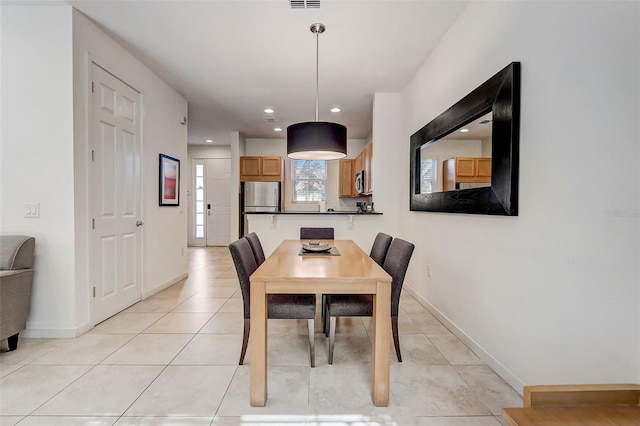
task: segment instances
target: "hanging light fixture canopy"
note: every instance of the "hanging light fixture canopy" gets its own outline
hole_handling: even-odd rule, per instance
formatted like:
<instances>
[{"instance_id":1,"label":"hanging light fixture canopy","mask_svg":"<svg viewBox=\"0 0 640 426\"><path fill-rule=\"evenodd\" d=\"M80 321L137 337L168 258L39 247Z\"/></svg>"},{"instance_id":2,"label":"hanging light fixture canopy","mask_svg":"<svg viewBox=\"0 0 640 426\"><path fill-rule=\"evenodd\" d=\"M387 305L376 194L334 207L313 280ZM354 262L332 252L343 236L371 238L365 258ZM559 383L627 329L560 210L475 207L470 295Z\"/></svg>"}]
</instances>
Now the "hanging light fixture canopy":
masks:
<instances>
[{"instance_id":1,"label":"hanging light fixture canopy","mask_svg":"<svg viewBox=\"0 0 640 426\"><path fill-rule=\"evenodd\" d=\"M296 159L319 160L330 160L344 158L347 151L347 131L346 127L340 124L328 122L322 122L318 120L319 99L318 92L318 85L319 43L319 35L325 31L326 27L320 23L311 24L310 31L316 35L316 114L314 122L307 122L299 123L288 126L287 131L287 153L288 157Z\"/></svg>"}]
</instances>

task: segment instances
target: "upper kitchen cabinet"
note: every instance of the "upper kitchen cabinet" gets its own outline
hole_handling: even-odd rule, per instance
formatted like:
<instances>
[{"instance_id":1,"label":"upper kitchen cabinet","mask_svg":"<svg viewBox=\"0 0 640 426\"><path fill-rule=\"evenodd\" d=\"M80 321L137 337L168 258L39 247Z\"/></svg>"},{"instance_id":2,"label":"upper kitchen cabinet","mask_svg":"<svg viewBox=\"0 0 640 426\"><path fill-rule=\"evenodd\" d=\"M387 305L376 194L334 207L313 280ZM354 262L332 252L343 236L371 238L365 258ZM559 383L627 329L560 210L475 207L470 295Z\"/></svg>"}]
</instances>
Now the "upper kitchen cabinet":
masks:
<instances>
[{"instance_id":1,"label":"upper kitchen cabinet","mask_svg":"<svg viewBox=\"0 0 640 426\"><path fill-rule=\"evenodd\" d=\"M359 196L372 195L373 191L372 182L372 167L373 145L370 141L355 159L340 159L339 197L355 197ZM358 195L355 190L355 184L356 176L360 171L364 171L364 192Z\"/></svg>"},{"instance_id":2,"label":"upper kitchen cabinet","mask_svg":"<svg viewBox=\"0 0 640 426\"><path fill-rule=\"evenodd\" d=\"M371 163L372 165L373 146L372 142L368 142L363 151L364 155L363 164L365 186L364 184L365 194L370 194L373 192L372 183L372 170Z\"/></svg>"},{"instance_id":3,"label":"upper kitchen cabinet","mask_svg":"<svg viewBox=\"0 0 640 426\"><path fill-rule=\"evenodd\" d=\"M484 186L490 186L491 182L491 157L454 157L443 162L443 190L447 191Z\"/></svg>"},{"instance_id":4,"label":"upper kitchen cabinet","mask_svg":"<svg viewBox=\"0 0 640 426\"><path fill-rule=\"evenodd\" d=\"M274 181L281 182L283 179L283 175L284 165L283 158L278 156L244 156L240 158L240 181Z\"/></svg>"},{"instance_id":5,"label":"upper kitchen cabinet","mask_svg":"<svg viewBox=\"0 0 640 426\"><path fill-rule=\"evenodd\" d=\"M354 180L355 172L354 174L353 163L354 163L353 159L339 159L339 197L351 197L355 196Z\"/></svg>"}]
</instances>

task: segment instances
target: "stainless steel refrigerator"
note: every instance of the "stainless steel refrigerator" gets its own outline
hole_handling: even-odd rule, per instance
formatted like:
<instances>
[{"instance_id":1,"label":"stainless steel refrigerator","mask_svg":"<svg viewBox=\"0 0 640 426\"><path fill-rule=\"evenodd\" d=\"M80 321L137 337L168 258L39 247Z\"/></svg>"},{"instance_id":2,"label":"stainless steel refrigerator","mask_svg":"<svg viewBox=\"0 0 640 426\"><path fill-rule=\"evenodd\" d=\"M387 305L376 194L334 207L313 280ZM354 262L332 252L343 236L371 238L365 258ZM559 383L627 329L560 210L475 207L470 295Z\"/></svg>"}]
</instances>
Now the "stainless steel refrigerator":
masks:
<instances>
[{"instance_id":1,"label":"stainless steel refrigerator","mask_svg":"<svg viewBox=\"0 0 640 426\"><path fill-rule=\"evenodd\" d=\"M243 182L241 186L242 213L241 226L241 236L248 234L248 224L245 213L250 212L277 212L281 210L281 186L280 182Z\"/></svg>"}]
</instances>

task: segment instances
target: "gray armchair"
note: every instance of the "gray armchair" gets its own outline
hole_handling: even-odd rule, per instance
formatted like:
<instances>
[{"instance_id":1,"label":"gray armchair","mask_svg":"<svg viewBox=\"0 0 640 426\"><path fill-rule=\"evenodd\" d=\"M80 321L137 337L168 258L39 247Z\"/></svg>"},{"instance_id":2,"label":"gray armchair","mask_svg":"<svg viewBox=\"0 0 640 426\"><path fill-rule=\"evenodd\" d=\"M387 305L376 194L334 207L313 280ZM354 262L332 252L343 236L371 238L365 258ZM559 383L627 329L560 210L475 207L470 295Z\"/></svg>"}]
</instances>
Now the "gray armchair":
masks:
<instances>
[{"instance_id":1,"label":"gray armchair","mask_svg":"<svg viewBox=\"0 0 640 426\"><path fill-rule=\"evenodd\" d=\"M17 346L19 333L26 328L26 321L29 314L33 274L35 238L17 235L1 235L0 240L0 340L7 339L9 351L15 350Z\"/></svg>"}]
</instances>

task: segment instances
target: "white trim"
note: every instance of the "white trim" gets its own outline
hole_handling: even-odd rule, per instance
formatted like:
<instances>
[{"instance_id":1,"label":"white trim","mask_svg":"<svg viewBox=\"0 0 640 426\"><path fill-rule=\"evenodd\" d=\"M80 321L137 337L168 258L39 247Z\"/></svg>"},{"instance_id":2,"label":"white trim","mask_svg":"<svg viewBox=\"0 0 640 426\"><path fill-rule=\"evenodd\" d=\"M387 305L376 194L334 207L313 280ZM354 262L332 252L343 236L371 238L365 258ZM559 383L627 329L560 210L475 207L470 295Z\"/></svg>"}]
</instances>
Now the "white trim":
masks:
<instances>
[{"instance_id":1,"label":"white trim","mask_svg":"<svg viewBox=\"0 0 640 426\"><path fill-rule=\"evenodd\" d=\"M30 328L20 332L20 337L29 338L74 338L85 332L78 334L79 329L73 328L57 328L55 329L34 327L36 328Z\"/></svg>"},{"instance_id":2,"label":"white trim","mask_svg":"<svg viewBox=\"0 0 640 426\"><path fill-rule=\"evenodd\" d=\"M142 301L149 297L187 278L189 273L184 273L170 280L165 282L154 288L150 290L144 290L143 288Z\"/></svg>"},{"instance_id":3,"label":"white trim","mask_svg":"<svg viewBox=\"0 0 640 426\"><path fill-rule=\"evenodd\" d=\"M523 395L524 382L498 360L489 353L462 330L446 316L409 286L405 285L404 289L410 294L433 315L453 334L457 337L483 361L497 374L511 386L518 394Z\"/></svg>"},{"instance_id":4,"label":"white trim","mask_svg":"<svg viewBox=\"0 0 640 426\"><path fill-rule=\"evenodd\" d=\"M94 328L95 326L88 322L76 328L48 328L44 325L38 325L28 324L26 329L20 332L21 337L28 338L75 338ZM142 300L147 298L187 278L189 273L184 273L164 283L150 291L143 294Z\"/></svg>"},{"instance_id":5,"label":"white trim","mask_svg":"<svg viewBox=\"0 0 640 426\"><path fill-rule=\"evenodd\" d=\"M75 328L56 328L54 329L48 328L44 325L41 327L32 327L32 324L28 324L28 328L20 332L21 337L28 338L75 338L89 331L95 326L88 322L85 323Z\"/></svg>"}]
</instances>

